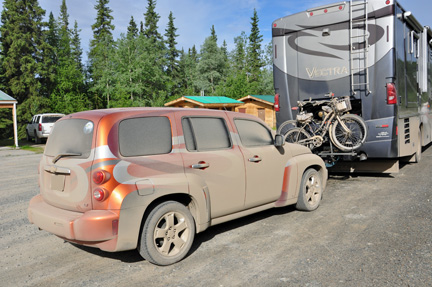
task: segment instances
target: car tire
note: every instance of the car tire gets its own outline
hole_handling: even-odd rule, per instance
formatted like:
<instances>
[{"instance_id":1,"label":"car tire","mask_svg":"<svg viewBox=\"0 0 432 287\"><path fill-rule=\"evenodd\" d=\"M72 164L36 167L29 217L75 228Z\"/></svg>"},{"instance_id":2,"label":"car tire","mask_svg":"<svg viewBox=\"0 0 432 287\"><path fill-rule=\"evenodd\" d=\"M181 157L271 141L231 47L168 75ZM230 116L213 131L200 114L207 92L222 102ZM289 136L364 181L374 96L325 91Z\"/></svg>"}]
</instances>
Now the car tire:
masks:
<instances>
[{"instance_id":1,"label":"car tire","mask_svg":"<svg viewBox=\"0 0 432 287\"><path fill-rule=\"evenodd\" d=\"M195 223L192 215L187 207L175 201L167 201L156 206L149 214L145 221L142 231L140 243L138 249L141 256L148 261L154 264L163 266L175 263L183 259L188 254L193 242L195 234Z\"/></svg>"},{"instance_id":2,"label":"car tire","mask_svg":"<svg viewBox=\"0 0 432 287\"><path fill-rule=\"evenodd\" d=\"M29 134L28 130L26 130L26 139L29 143L32 139L31 136Z\"/></svg>"},{"instance_id":3,"label":"car tire","mask_svg":"<svg viewBox=\"0 0 432 287\"><path fill-rule=\"evenodd\" d=\"M35 142L36 144L40 144L41 142L41 138L39 138L36 131L34 131L35 135Z\"/></svg>"},{"instance_id":4,"label":"car tire","mask_svg":"<svg viewBox=\"0 0 432 287\"><path fill-rule=\"evenodd\" d=\"M322 196L323 190L322 180L320 173L316 169L310 168L305 171L302 177L296 208L300 210L307 211L312 211L318 208L320 204Z\"/></svg>"}]
</instances>

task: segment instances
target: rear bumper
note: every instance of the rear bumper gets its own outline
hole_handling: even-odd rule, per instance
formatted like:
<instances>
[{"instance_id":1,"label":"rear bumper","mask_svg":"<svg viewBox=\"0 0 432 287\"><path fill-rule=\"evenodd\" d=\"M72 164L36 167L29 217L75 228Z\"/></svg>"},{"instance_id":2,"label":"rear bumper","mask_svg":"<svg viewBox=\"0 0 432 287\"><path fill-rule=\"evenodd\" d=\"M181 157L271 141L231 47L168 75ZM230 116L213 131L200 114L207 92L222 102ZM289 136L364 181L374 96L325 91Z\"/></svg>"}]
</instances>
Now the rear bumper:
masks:
<instances>
[{"instance_id":1,"label":"rear bumper","mask_svg":"<svg viewBox=\"0 0 432 287\"><path fill-rule=\"evenodd\" d=\"M30 202L28 210L28 215L29 221L40 228L65 239L79 244L97 247L109 251L114 251L117 240L119 214L114 211L102 210L91 210L83 213L61 209L48 204L44 201L41 195L36 195ZM111 241L109 244L107 241Z\"/></svg>"},{"instance_id":2,"label":"rear bumper","mask_svg":"<svg viewBox=\"0 0 432 287\"><path fill-rule=\"evenodd\" d=\"M48 138L48 137L50 134L51 133L46 131L40 132L42 131L36 131L39 138Z\"/></svg>"}]
</instances>

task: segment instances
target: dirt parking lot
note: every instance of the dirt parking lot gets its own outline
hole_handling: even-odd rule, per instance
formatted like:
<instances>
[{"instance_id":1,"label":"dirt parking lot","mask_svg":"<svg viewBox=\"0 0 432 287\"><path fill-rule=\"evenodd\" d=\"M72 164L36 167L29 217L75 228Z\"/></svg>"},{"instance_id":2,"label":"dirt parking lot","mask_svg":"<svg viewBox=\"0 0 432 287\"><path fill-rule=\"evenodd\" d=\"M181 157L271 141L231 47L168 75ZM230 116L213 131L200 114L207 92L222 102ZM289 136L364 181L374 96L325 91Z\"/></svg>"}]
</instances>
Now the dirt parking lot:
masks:
<instances>
[{"instance_id":1,"label":"dirt parking lot","mask_svg":"<svg viewBox=\"0 0 432 287\"><path fill-rule=\"evenodd\" d=\"M40 231L27 221L27 208L29 200L38 193L37 168L41 155L21 150L0 150L0 286L335 286L432 286L432 147L424 152L421 163L403 166L399 174L354 176L331 175L320 209L310 213L297 211L292 207L267 211L235 221L215 226L203 233L197 235L191 253L182 261L169 267L158 267L143 260L136 251L108 253L99 250L72 245L44 231Z\"/></svg>"}]
</instances>

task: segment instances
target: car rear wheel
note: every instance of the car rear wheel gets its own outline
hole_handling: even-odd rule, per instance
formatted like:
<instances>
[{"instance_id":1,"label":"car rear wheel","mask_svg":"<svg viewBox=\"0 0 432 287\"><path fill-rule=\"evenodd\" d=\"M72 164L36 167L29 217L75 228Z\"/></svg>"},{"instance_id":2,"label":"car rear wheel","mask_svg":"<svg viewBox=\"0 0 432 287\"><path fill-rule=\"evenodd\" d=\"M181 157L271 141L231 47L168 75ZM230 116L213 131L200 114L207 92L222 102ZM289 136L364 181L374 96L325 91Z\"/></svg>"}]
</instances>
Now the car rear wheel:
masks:
<instances>
[{"instance_id":1,"label":"car rear wheel","mask_svg":"<svg viewBox=\"0 0 432 287\"><path fill-rule=\"evenodd\" d=\"M306 170L303 175L299 192L298 199L296 206L297 209L307 211L312 211L318 208L320 204L322 196L323 188L321 177L318 171L312 168Z\"/></svg>"},{"instance_id":2,"label":"car rear wheel","mask_svg":"<svg viewBox=\"0 0 432 287\"><path fill-rule=\"evenodd\" d=\"M26 129L26 140L30 142L32 138L31 137L29 134L29 133Z\"/></svg>"},{"instance_id":3,"label":"car rear wheel","mask_svg":"<svg viewBox=\"0 0 432 287\"><path fill-rule=\"evenodd\" d=\"M169 265L177 262L183 259L189 251L193 242L195 234L195 227L194 220L189 210L183 205L174 201L168 201L156 206L150 213L145 222L141 236L139 251L140 255L149 262L159 265Z\"/></svg>"},{"instance_id":4,"label":"car rear wheel","mask_svg":"<svg viewBox=\"0 0 432 287\"><path fill-rule=\"evenodd\" d=\"M36 131L34 131L35 137L35 142L36 144L40 144L41 142L41 138L39 138Z\"/></svg>"}]
</instances>

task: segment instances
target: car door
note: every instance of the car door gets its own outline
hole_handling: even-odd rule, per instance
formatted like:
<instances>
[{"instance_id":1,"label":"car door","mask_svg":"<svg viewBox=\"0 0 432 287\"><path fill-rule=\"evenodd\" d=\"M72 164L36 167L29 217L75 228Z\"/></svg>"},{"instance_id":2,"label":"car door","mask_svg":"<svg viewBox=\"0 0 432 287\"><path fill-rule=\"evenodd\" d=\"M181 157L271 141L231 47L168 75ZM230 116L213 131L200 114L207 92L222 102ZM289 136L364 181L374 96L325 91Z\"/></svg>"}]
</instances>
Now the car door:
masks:
<instances>
[{"instance_id":1,"label":"car door","mask_svg":"<svg viewBox=\"0 0 432 287\"><path fill-rule=\"evenodd\" d=\"M33 116L31 123L29 127L29 134L31 137L35 137L36 133L37 124L39 116Z\"/></svg>"},{"instance_id":2,"label":"car door","mask_svg":"<svg viewBox=\"0 0 432 287\"><path fill-rule=\"evenodd\" d=\"M186 150L183 154L185 168L185 172L189 182L190 188L201 189L209 199L211 218L216 218L237 212L244 209L245 187L245 178L243 156L238 146L233 144L230 134L231 133L224 116L208 116L208 112L203 111L201 116L199 111L194 116L190 116L185 113L181 120L181 124L184 136Z\"/></svg>"},{"instance_id":3,"label":"car door","mask_svg":"<svg viewBox=\"0 0 432 287\"><path fill-rule=\"evenodd\" d=\"M234 122L238 132L241 143L241 147L244 157L246 173L246 188L245 209L250 208L268 203L277 201L282 192L285 168L288 162L290 156L287 150L283 149L279 150L273 145L273 137L270 130L265 126L259 122L249 119L236 118Z\"/></svg>"}]
</instances>

